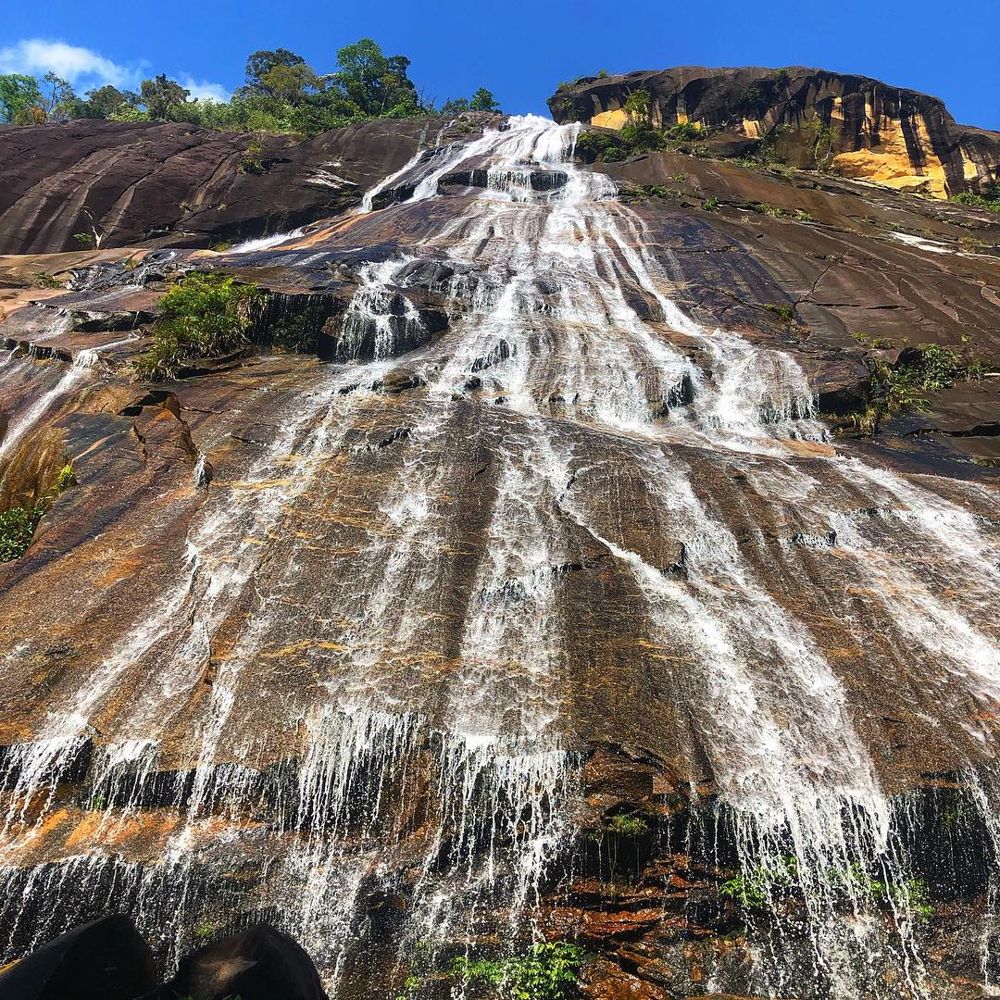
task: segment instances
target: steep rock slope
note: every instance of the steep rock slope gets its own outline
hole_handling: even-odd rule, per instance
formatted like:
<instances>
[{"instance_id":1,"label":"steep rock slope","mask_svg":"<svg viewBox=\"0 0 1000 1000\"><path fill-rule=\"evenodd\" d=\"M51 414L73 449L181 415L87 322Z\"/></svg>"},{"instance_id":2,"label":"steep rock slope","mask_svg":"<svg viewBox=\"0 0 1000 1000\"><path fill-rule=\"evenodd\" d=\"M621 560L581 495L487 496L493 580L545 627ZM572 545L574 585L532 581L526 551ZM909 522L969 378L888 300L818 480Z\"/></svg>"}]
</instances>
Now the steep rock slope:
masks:
<instances>
[{"instance_id":1,"label":"steep rock slope","mask_svg":"<svg viewBox=\"0 0 1000 1000\"><path fill-rule=\"evenodd\" d=\"M835 437L831 427L868 403L872 358L927 339L989 357L1000 322L997 226L987 214L809 174L773 175L668 151L590 171L572 157L578 129L529 118L420 149L368 192L369 211L343 213L260 251L117 250L4 259L2 504L35 502L72 465L28 552L0 570L3 940L14 957L63 926L126 902L169 966L196 941L265 917L304 941L335 996L444 995L455 956L522 954L535 932L585 945L584 988L590 997L982 997L997 984L995 892L997 656L996 382L990 378L936 391L926 409L887 412L875 436ZM247 349L193 363L173 382L137 385L127 363L150 344L150 322L168 285L190 269L214 268L257 282L271 294ZM272 352L267 343L289 327L315 335L315 355Z\"/></svg>"},{"instance_id":2,"label":"steep rock slope","mask_svg":"<svg viewBox=\"0 0 1000 1000\"><path fill-rule=\"evenodd\" d=\"M649 94L651 118L657 127L690 122L716 130L715 143L729 139L758 140L770 135L775 156L795 167L824 167L842 176L865 179L900 190L921 191L938 197L988 188L1000 178L1000 134L957 124L939 99L865 77L800 67L719 69L680 67L672 69L601 78L589 76L562 87L548 102L557 121L579 121L616 129L626 123L625 103L630 93L641 90Z\"/></svg>"},{"instance_id":3,"label":"steep rock slope","mask_svg":"<svg viewBox=\"0 0 1000 1000\"><path fill-rule=\"evenodd\" d=\"M417 119L350 126L306 140L274 135L220 133L177 123L114 123L86 120L28 128L0 127L0 253L58 252L80 248L77 234L104 247L135 245L203 246L249 239L286 231L354 204L379 178L401 167L425 139L438 141L447 119Z\"/></svg>"}]
</instances>

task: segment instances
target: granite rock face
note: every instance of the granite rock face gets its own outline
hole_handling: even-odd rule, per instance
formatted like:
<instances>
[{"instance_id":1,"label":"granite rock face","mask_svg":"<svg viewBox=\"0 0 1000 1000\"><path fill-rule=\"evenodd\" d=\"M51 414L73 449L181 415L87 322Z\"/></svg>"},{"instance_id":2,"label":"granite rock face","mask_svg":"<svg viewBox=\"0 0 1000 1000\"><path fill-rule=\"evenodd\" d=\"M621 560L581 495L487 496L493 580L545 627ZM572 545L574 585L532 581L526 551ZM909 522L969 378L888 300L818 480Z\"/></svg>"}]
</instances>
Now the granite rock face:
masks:
<instances>
[{"instance_id":1,"label":"granite rock face","mask_svg":"<svg viewBox=\"0 0 1000 1000\"><path fill-rule=\"evenodd\" d=\"M527 118L402 150L370 178L370 211L341 211L274 245L239 253L147 246L10 257L1 261L0 508L46 506L28 551L0 568L1 920L9 958L125 899L170 975L207 928L272 923L304 944L336 997L447 996L457 955L525 954L536 932L583 946L582 990L593 997L977 998L993 987L997 690L997 378L957 381L861 430L854 419L873 403L872 371L928 341L992 364L1000 347L1000 227L989 213L806 170L773 172L670 150L584 168L570 155L578 129ZM263 312L239 351L190 361L171 381L138 384L129 363L151 345L161 296L190 269L218 269L267 290ZM290 330L310 351L284 349Z\"/></svg>"},{"instance_id":2,"label":"granite rock face","mask_svg":"<svg viewBox=\"0 0 1000 1000\"><path fill-rule=\"evenodd\" d=\"M285 136L223 133L175 123L118 123L85 120L28 128L0 127L0 254L49 253L77 249L99 238L101 248L130 245L205 247L282 233L356 204L364 190L405 164L427 138L434 139L449 124L446 118L363 123L303 140Z\"/></svg>"},{"instance_id":3,"label":"granite rock face","mask_svg":"<svg viewBox=\"0 0 1000 1000\"><path fill-rule=\"evenodd\" d=\"M840 176L862 179L900 190L920 192L940 197L967 191L988 190L1000 177L1000 134L957 124L939 99L865 77L798 67L782 69L682 67L602 78L586 77L561 88L548 102L557 121L579 121L616 130L626 123L624 105L630 93L643 90L650 95L650 118L657 127L691 122L714 132L709 147L741 153L748 148L747 140L767 139L774 159L794 167L821 168Z\"/></svg>"}]
</instances>

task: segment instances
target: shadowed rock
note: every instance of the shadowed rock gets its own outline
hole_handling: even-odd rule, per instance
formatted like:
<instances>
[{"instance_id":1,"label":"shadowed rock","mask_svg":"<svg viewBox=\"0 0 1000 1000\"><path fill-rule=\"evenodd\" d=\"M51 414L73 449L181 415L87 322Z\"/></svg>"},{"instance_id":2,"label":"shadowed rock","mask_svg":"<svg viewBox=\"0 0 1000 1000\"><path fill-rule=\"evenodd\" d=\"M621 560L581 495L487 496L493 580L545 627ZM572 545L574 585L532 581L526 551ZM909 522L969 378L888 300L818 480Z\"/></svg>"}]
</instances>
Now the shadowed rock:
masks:
<instances>
[{"instance_id":1,"label":"shadowed rock","mask_svg":"<svg viewBox=\"0 0 1000 1000\"><path fill-rule=\"evenodd\" d=\"M22 960L0 976L0 1000L131 1000L154 987L156 980L154 960L150 949L128 917L116 915L106 917L62 934Z\"/></svg>"},{"instance_id":2,"label":"shadowed rock","mask_svg":"<svg viewBox=\"0 0 1000 1000\"><path fill-rule=\"evenodd\" d=\"M205 946L182 960L177 975L147 1000L221 1000L238 997L242 1000L327 1000L318 973L308 954L289 936L265 924Z\"/></svg>"}]
</instances>

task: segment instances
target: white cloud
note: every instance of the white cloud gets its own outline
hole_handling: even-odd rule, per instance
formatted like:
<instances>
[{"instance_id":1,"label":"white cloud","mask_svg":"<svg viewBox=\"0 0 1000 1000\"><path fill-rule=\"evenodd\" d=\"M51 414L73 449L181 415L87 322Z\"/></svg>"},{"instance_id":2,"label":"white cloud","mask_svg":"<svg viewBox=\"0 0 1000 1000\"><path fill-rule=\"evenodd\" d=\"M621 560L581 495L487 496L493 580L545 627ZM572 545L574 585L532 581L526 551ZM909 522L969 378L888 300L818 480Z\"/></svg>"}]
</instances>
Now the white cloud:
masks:
<instances>
[{"instance_id":1,"label":"white cloud","mask_svg":"<svg viewBox=\"0 0 1000 1000\"><path fill-rule=\"evenodd\" d=\"M63 42L39 39L27 39L0 49L0 71L41 76L50 71L74 84L89 85L110 84L121 87L134 87L143 74L141 65L125 66L116 63L87 48L67 44Z\"/></svg>"},{"instance_id":2,"label":"white cloud","mask_svg":"<svg viewBox=\"0 0 1000 1000\"><path fill-rule=\"evenodd\" d=\"M80 92L106 84L128 89L137 89L142 79L153 74L149 63L143 60L127 65L119 64L87 48L46 39L24 39L0 49L0 73L21 73L40 77L50 71L70 82ZM190 91L192 98L227 102L231 94L220 84L194 78L189 74L180 74L177 78L179 83Z\"/></svg>"},{"instance_id":3,"label":"white cloud","mask_svg":"<svg viewBox=\"0 0 1000 1000\"><path fill-rule=\"evenodd\" d=\"M188 74L183 74L178 77L178 82L185 88L189 90L192 99L205 100L219 102L225 102L229 100L231 95L221 84L196 79Z\"/></svg>"}]
</instances>

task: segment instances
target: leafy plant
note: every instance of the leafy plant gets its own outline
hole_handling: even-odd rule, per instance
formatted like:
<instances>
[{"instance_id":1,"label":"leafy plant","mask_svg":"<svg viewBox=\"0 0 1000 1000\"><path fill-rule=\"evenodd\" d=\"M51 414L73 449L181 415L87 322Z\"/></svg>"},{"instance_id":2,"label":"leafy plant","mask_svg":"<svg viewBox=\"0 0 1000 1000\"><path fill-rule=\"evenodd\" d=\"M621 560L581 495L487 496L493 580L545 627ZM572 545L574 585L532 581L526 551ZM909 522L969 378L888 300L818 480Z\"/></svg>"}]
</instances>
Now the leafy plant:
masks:
<instances>
[{"instance_id":1,"label":"leafy plant","mask_svg":"<svg viewBox=\"0 0 1000 1000\"><path fill-rule=\"evenodd\" d=\"M576 989L584 951L577 945L567 940L533 944L526 953L492 960L461 957L454 959L450 971L467 983L481 983L490 987L503 1000L566 1000Z\"/></svg>"},{"instance_id":2,"label":"leafy plant","mask_svg":"<svg viewBox=\"0 0 1000 1000\"><path fill-rule=\"evenodd\" d=\"M674 141L683 141L699 139L702 135L702 128L696 123L688 121L686 122L678 122L670 126L665 130L667 138Z\"/></svg>"},{"instance_id":3,"label":"leafy plant","mask_svg":"<svg viewBox=\"0 0 1000 1000\"><path fill-rule=\"evenodd\" d=\"M58 471L55 481L53 485L53 489L56 494L60 494L70 487L76 484L75 472L71 463L67 463Z\"/></svg>"},{"instance_id":4,"label":"leafy plant","mask_svg":"<svg viewBox=\"0 0 1000 1000\"><path fill-rule=\"evenodd\" d=\"M644 836L649 832L650 828L648 821L640 816L619 814L611 817L604 823L604 831L619 836L634 839Z\"/></svg>"},{"instance_id":5,"label":"leafy plant","mask_svg":"<svg viewBox=\"0 0 1000 1000\"><path fill-rule=\"evenodd\" d=\"M639 126L649 123L650 113L650 95L648 91L640 89L629 93L624 103L623 108L630 125Z\"/></svg>"},{"instance_id":6,"label":"leafy plant","mask_svg":"<svg viewBox=\"0 0 1000 1000\"><path fill-rule=\"evenodd\" d=\"M951 201L962 204L985 209L992 212L1000 213L1000 184L994 184L982 193L970 192L962 192L951 197Z\"/></svg>"},{"instance_id":7,"label":"leafy plant","mask_svg":"<svg viewBox=\"0 0 1000 1000\"><path fill-rule=\"evenodd\" d=\"M31 544L37 524L45 512L44 506L37 504L28 507L20 506L12 507L0 514L0 563L11 561L20 557Z\"/></svg>"},{"instance_id":8,"label":"leafy plant","mask_svg":"<svg viewBox=\"0 0 1000 1000\"><path fill-rule=\"evenodd\" d=\"M785 303L781 304L768 304L763 308L777 315L780 320L786 324L790 324L794 322L796 318L796 305L793 303Z\"/></svg>"},{"instance_id":9,"label":"leafy plant","mask_svg":"<svg viewBox=\"0 0 1000 1000\"><path fill-rule=\"evenodd\" d=\"M262 157L264 152L262 142L255 140L250 142L240 161L240 169L245 173L258 175L264 173L265 169Z\"/></svg>"},{"instance_id":10,"label":"leafy plant","mask_svg":"<svg viewBox=\"0 0 1000 1000\"><path fill-rule=\"evenodd\" d=\"M160 314L154 326L154 341L151 349L135 363L135 373L142 379L159 379L174 375L185 360L231 350L246 343L246 334L263 299L263 292L254 285L238 283L235 279L212 272L195 272L184 277L169 290L160 303Z\"/></svg>"},{"instance_id":11,"label":"leafy plant","mask_svg":"<svg viewBox=\"0 0 1000 1000\"><path fill-rule=\"evenodd\" d=\"M874 434L882 420L892 413L902 410L925 410L930 405L926 394L942 391L961 381L975 381L986 377L988 367L982 360L941 345L926 344L904 349L894 363L871 353L865 359L869 372L869 403L865 408L849 415L852 428L861 434ZM881 349L893 346L886 338L872 338L863 333L854 333L852 337L867 348Z\"/></svg>"},{"instance_id":12,"label":"leafy plant","mask_svg":"<svg viewBox=\"0 0 1000 1000\"><path fill-rule=\"evenodd\" d=\"M786 857L773 865L760 865L749 868L721 884L719 890L723 896L734 901L743 910L763 909L773 897L776 891L786 891L794 885L798 877L798 866L797 859L793 857Z\"/></svg>"}]
</instances>

